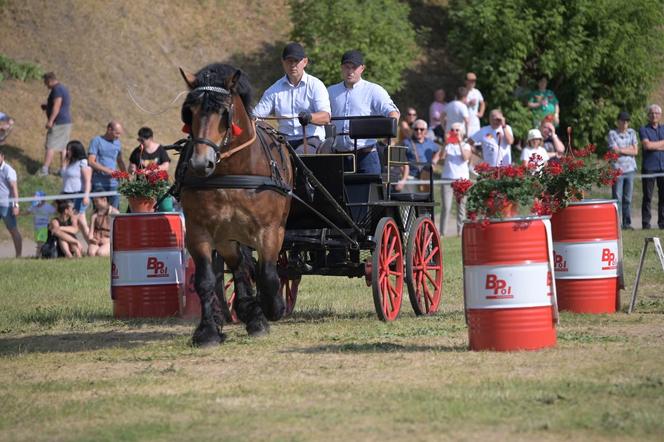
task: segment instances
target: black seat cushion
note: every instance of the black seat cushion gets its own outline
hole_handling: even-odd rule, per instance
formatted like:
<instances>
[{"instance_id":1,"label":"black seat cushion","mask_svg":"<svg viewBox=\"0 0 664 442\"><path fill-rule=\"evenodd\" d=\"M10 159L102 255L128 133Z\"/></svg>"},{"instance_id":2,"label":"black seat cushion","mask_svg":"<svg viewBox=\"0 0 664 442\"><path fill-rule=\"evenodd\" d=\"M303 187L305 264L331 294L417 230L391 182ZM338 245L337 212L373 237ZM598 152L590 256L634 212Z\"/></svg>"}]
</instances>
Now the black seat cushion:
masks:
<instances>
[{"instance_id":1,"label":"black seat cushion","mask_svg":"<svg viewBox=\"0 0 664 442\"><path fill-rule=\"evenodd\" d=\"M430 195L427 191L426 193L421 192L409 193L404 193L394 192L390 194L391 199L396 201L413 202L430 202Z\"/></svg>"}]
</instances>

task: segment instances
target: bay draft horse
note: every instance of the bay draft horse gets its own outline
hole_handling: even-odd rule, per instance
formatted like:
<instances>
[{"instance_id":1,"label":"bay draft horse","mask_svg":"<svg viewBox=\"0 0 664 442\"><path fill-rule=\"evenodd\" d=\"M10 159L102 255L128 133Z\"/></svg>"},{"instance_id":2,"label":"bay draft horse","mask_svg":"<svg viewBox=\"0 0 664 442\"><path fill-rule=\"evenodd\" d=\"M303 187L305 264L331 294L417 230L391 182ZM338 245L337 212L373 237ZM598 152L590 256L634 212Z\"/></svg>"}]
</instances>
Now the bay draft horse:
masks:
<instances>
[{"instance_id":1,"label":"bay draft horse","mask_svg":"<svg viewBox=\"0 0 664 442\"><path fill-rule=\"evenodd\" d=\"M190 90L182 107L182 118L191 135L181 159L186 166L180 199L185 216L186 232L186 246L195 263L195 288L201 300L201 320L193 335L192 342L198 346L217 345L225 339L223 332L225 300L215 293L215 276L212 266L212 253L215 248L233 272L236 297L233 305L240 320L245 323L248 335L257 336L270 332L267 320L276 321L285 313L284 299L278 294L280 285L276 265L284 237L291 199L289 192L293 184L293 168L288 149L269 128L256 123L250 115L251 87L245 73L229 65L216 63L206 66L195 74L180 71ZM257 265L253 261L251 248L257 252ZM255 279L256 295L251 279Z\"/></svg>"}]
</instances>

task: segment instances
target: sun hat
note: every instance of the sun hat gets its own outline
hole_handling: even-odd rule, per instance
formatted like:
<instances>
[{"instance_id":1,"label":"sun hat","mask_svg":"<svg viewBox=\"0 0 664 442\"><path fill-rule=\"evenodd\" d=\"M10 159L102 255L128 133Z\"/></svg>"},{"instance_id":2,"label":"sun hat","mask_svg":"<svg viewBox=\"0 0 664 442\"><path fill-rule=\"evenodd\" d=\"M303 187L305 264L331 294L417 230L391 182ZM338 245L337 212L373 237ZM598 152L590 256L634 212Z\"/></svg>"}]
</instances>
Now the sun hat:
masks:
<instances>
[{"instance_id":1,"label":"sun hat","mask_svg":"<svg viewBox=\"0 0 664 442\"><path fill-rule=\"evenodd\" d=\"M543 139L541 132L540 133L539 129L530 129L527 136L527 140L528 142L534 139Z\"/></svg>"}]
</instances>

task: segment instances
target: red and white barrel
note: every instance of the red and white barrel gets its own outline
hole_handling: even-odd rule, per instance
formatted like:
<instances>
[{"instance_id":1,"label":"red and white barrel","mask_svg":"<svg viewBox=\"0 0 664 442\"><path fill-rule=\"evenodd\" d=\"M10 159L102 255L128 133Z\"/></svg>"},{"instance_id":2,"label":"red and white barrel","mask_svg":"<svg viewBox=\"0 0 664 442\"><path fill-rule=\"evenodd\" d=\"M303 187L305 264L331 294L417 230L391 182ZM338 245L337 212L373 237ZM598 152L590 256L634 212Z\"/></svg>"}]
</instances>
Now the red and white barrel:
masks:
<instances>
[{"instance_id":1,"label":"red and white barrel","mask_svg":"<svg viewBox=\"0 0 664 442\"><path fill-rule=\"evenodd\" d=\"M619 292L622 276L622 257L621 236L617 204L612 200L584 200L570 205L552 216L555 280L558 296L559 309L580 313L614 313L620 306Z\"/></svg>"},{"instance_id":2,"label":"red and white barrel","mask_svg":"<svg viewBox=\"0 0 664 442\"><path fill-rule=\"evenodd\" d=\"M111 277L111 296L113 300L114 317L119 318L148 317L164 317L177 316L180 309L179 303L184 287L184 220L178 213L136 213L118 215L113 218L111 233L112 266Z\"/></svg>"},{"instance_id":3,"label":"red and white barrel","mask_svg":"<svg viewBox=\"0 0 664 442\"><path fill-rule=\"evenodd\" d=\"M555 346L557 314L555 292L552 281L552 244L550 232L550 222L547 216L493 220L488 226L467 222L463 225L462 246L464 273L464 300L467 324L469 329L469 346L471 350L493 350L497 351L532 350Z\"/></svg>"}]
</instances>

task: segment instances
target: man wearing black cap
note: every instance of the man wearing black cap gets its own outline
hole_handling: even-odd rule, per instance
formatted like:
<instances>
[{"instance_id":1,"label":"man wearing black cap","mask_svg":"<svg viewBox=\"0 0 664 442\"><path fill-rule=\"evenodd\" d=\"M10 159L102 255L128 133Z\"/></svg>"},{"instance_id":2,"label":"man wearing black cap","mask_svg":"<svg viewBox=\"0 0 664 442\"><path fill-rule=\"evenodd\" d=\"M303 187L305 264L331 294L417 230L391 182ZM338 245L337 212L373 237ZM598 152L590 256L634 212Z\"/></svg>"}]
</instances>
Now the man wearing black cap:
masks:
<instances>
[{"instance_id":1,"label":"man wearing black cap","mask_svg":"<svg viewBox=\"0 0 664 442\"><path fill-rule=\"evenodd\" d=\"M343 81L328 88L333 116L384 116L399 119L400 114L398 109L385 89L379 85L362 79L361 76L365 69L364 61L362 53L356 50L351 50L344 53L341 60L341 73ZM381 169L379 157L375 147L377 140L373 139L357 140L357 172L366 173L381 174ZM343 139L337 138L336 151L350 151L354 148L353 143L347 135ZM334 121L338 131L343 132L348 132L349 126L348 120Z\"/></svg>"},{"instance_id":2,"label":"man wearing black cap","mask_svg":"<svg viewBox=\"0 0 664 442\"><path fill-rule=\"evenodd\" d=\"M618 207L621 214L621 221L622 229L634 230L631 224L631 202L632 198L634 177L637 169L635 158L638 153L638 145L636 133L632 128L629 128L630 116L628 112L623 111L619 113L617 120L617 129L610 130L608 136L608 148L619 155L618 160L614 163L614 168L622 171L622 175L618 178L616 182L612 187L612 198L617 200Z\"/></svg>"},{"instance_id":3,"label":"man wearing black cap","mask_svg":"<svg viewBox=\"0 0 664 442\"><path fill-rule=\"evenodd\" d=\"M300 153L304 153L303 144L303 137L307 138L308 153L314 153L316 148L325 137L325 131L322 125L329 123L330 119L330 104L327 90L321 80L304 72L308 62L303 46L297 43L289 43L284 49L282 55L282 65L286 75L277 81L265 91L254 111L255 117L264 118L270 116L287 117L279 121L279 131L285 135L292 147ZM306 125L306 135L303 135L302 126Z\"/></svg>"}]
</instances>

